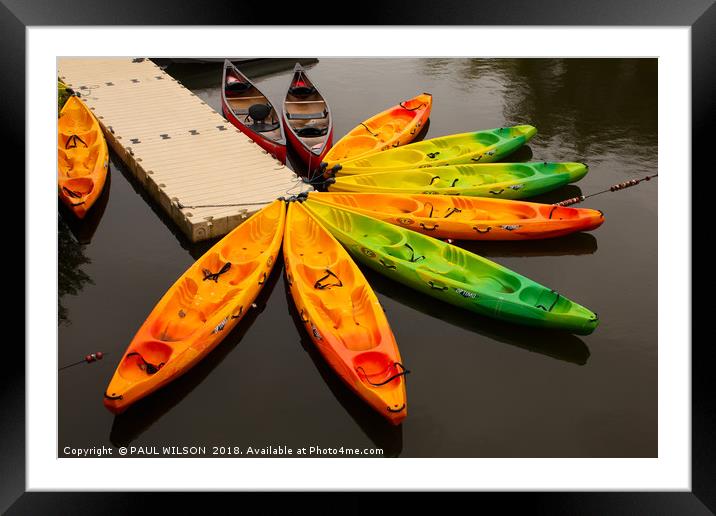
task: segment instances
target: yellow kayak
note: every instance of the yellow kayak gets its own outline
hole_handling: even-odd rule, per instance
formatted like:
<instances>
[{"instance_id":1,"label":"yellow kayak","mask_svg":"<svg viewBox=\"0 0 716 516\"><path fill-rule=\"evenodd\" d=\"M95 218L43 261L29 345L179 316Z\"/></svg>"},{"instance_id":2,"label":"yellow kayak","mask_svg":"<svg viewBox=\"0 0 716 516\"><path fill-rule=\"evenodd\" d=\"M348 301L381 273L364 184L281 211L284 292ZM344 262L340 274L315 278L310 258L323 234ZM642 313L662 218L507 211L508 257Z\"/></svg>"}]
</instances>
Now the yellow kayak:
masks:
<instances>
[{"instance_id":1,"label":"yellow kayak","mask_svg":"<svg viewBox=\"0 0 716 516\"><path fill-rule=\"evenodd\" d=\"M322 167L331 167L341 162L349 160L409 143L419 134L421 127L425 124L429 117L432 105L432 95L424 93L402 102L377 114L361 123L337 142L333 146L323 159Z\"/></svg>"},{"instance_id":2,"label":"yellow kayak","mask_svg":"<svg viewBox=\"0 0 716 516\"><path fill-rule=\"evenodd\" d=\"M298 202L290 202L288 210L285 239L283 249L288 284L302 322L315 345L330 366L343 381L375 410L393 424L398 424L408 415L404 375L406 371L403 366L395 339L379 301L362 273L338 241Z\"/></svg>"},{"instance_id":3,"label":"yellow kayak","mask_svg":"<svg viewBox=\"0 0 716 516\"><path fill-rule=\"evenodd\" d=\"M108 168L108 148L98 122L82 100L75 96L70 96L62 108L58 122L58 191L61 201L79 218L83 218L101 194L106 180Z\"/></svg>"},{"instance_id":4,"label":"yellow kayak","mask_svg":"<svg viewBox=\"0 0 716 516\"><path fill-rule=\"evenodd\" d=\"M112 413L121 413L134 403L177 378L202 359L222 341L241 320L263 287L277 259L283 237L286 211L284 201L277 200L256 213L217 243L191 266L166 292L140 328L121 359L104 395L104 404Z\"/></svg>"},{"instance_id":5,"label":"yellow kayak","mask_svg":"<svg viewBox=\"0 0 716 516\"><path fill-rule=\"evenodd\" d=\"M536 128L530 125L518 125L459 134L429 139L342 162L325 170L324 176L363 174L373 172L435 167L450 165L484 163L498 161L519 148L536 134Z\"/></svg>"}]
</instances>

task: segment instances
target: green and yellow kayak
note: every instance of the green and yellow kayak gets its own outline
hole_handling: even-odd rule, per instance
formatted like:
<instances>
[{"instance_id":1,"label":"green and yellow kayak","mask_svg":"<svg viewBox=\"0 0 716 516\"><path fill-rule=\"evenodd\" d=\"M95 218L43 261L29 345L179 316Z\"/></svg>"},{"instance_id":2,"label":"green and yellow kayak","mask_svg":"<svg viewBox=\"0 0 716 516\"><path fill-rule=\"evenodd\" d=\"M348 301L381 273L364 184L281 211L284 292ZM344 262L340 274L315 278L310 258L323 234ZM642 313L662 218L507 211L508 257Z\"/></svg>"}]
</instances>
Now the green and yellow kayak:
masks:
<instances>
[{"instance_id":1,"label":"green and yellow kayak","mask_svg":"<svg viewBox=\"0 0 716 516\"><path fill-rule=\"evenodd\" d=\"M520 147L536 134L536 128L530 125L518 125L518 126L490 129L435 138L410 144L342 162L325 171L325 176L361 174L373 172L435 167L450 165L494 162L500 160Z\"/></svg>"},{"instance_id":2,"label":"green and yellow kayak","mask_svg":"<svg viewBox=\"0 0 716 516\"><path fill-rule=\"evenodd\" d=\"M591 334L598 325L598 318L596 314L556 292L489 260L442 241L348 210L342 209L309 198L303 203L348 250L357 260L381 273L410 287L441 300L486 316L526 325L564 330L579 334Z\"/></svg>"},{"instance_id":3,"label":"green and yellow kayak","mask_svg":"<svg viewBox=\"0 0 716 516\"><path fill-rule=\"evenodd\" d=\"M512 199L521 199L539 195L583 178L588 172L587 165L580 163L528 162L530 163L500 163L446 166L435 169L421 169L363 174L332 178L328 180L328 190L334 192L394 193L407 194L439 194Z\"/></svg>"}]
</instances>

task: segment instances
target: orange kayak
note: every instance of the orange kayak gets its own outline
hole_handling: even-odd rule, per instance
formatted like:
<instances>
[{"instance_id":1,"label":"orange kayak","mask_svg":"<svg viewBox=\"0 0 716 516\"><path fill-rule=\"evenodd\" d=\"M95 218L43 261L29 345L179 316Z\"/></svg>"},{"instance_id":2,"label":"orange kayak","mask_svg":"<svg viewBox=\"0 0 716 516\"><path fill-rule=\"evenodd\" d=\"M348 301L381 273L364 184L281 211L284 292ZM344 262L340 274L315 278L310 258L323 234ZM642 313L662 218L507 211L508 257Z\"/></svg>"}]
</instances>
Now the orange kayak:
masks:
<instances>
[{"instance_id":1,"label":"orange kayak","mask_svg":"<svg viewBox=\"0 0 716 516\"><path fill-rule=\"evenodd\" d=\"M403 366L395 339L377 297L358 268L337 240L297 201L289 204L283 250L288 284L301 318L313 342L331 367L351 389L393 424L399 424L407 415L406 393L404 376L407 372Z\"/></svg>"},{"instance_id":2,"label":"orange kayak","mask_svg":"<svg viewBox=\"0 0 716 516\"><path fill-rule=\"evenodd\" d=\"M108 148L98 122L82 100L75 96L70 96L61 111L58 123L58 191L60 199L79 219L83 218L100 195L106 181L108 166Z\"/></svg>"},{"instance_id":3,"label":"orange kayak","mask_svg":"<svg viewBox=\"0 0 716 516\"><path fill-rule=\"evenodd\" d=\"M277 200L256 213L217 243L191 266L163 296L140 328L124 354L104 394L104 404L112 413L121 413L134 403L170 382L191 368L219 344L242 319L265 283L279 254L285 223L285 202Z\"/></svg>"},{"instance_id":4,"label":"orange kayak","mask_svg":"<svg viewBox=\"0 0 716 516\"><path fill-rule=\"evenodd\" d=\"M525 240L557 237L580 231L589 231L597 228L603 223L604 217L601 211L590 209L561 207L553 205L511 200L444 195L367 193L337 193L311 192L308 197L341 208L347 208L366 215L437 238L447 238L465 240Z\"/></svg>"},{"instance_id":5,"label":"orange kayak","mask_svg":"<svg viewBox=\"0 0 716 516\"><path fill-rule=\"evenodd\" d=\"M420 130L429 118L432 105L432 94L424 93L414 97L373 116L358 125L336 143L326 155L321 166L326 167L331 167L343 161L356 158L410 143L419 134Z\"/></svg>"}]
</instances>

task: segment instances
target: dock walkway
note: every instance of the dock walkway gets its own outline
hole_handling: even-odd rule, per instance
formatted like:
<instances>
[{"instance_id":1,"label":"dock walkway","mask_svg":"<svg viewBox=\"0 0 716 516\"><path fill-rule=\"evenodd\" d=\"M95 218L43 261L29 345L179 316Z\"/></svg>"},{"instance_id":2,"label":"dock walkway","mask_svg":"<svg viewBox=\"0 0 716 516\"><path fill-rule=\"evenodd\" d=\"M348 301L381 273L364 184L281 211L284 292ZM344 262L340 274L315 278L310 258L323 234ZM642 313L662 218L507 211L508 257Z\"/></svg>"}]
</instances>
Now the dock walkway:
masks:
<instances>
[{"instance_id":1,"label":"dock walkway","mask_svg":"<svg viewBox=\"0 0 716 516\"><path fill-rule=\"evenodd\" d=\"M224 235L262 207L278 197L295 194L308 189L292 171L272 157L199 98L149 60L140 58L64 58L58 60L58 75L64 82L77 91L98 119L109 144L147 191L193 243Z\"/></svg>"}]
</instances>

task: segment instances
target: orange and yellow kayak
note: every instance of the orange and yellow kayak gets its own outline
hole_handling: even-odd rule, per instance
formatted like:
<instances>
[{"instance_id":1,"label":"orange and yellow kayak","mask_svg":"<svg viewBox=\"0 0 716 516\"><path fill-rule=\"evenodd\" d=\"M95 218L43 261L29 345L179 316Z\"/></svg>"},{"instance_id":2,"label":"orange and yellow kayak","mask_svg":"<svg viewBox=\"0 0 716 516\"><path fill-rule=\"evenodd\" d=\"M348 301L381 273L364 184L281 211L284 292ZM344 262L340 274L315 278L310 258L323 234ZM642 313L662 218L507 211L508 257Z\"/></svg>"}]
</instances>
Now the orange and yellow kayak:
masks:
<instances>
[{"instance_id":1,"label":"orange and yellow kayak","mask_svg":"<svg viewBox=\"0 0 716 516\"><path fill-rule=\"evenodd\" d=\"M168 290L149 315L127 348L104 394L104 404L112 413L121 413L134 403L170 382L191 368L219 344L230 331L239 323L263 287L277 259L283 236L286 210L284 202L277 200L256 213L217 243L191 266Z\"/></svg>"},{"instance_id":2,"label":"orange and yellow kayak","mask_svg":"<svg viewBox=\"0 0 716 516\"><path fill-rule=\"evenodd\" d=\"M590 231L600 226L604 220L603 212L594 209L574 208L512 200L444 195L370 193L347 193L311 192L308 197L341 208L346 208L398 226L404 227L434 237L467 240L522 240L558 237L579 231Z\"/></svg>"},{"instance_id":3,"label":"orange and yellow kayak","mask_svg":"<svg viewBox=\"0 0 716 516\"><path fill-rule=\"evenodd\" d=\"M395 339L377 297L361 272L337 240L297 201L289 204L283 251L288 284L301 318L313 342L331 367L351 389L393 424L399 424L407 415L406 393L404 376L407 372L403 366Z\"/></svg>"},{"instance_id":4,"label":"orange and yellow kayak","mask_svg":"<svg viewBox=\"0 0 716 516\"><path fill-rule=\"evenodd\" d=\"M75 96L70 96L62 108L58 122L58 191L60 199L78 218L83 218L100 195L106 181L108 166L108 148L98 122L82 100Z\"/></svg>"},{"instance_id":5,"label":"orange and yellow kayak","mask_svg":"<svg viewBox=\"0 0 716 516\"><path fill-rule=\"evenodd\" d=\"M343 161L356 158L410 143L418 134L430 115L432 104L432 94L424 93L414 97L373 116L358 125L336 143L326 155L323 160L322 167L331 167Z\"/></svg>"}]
</instances>

